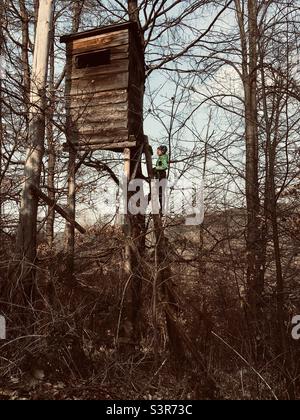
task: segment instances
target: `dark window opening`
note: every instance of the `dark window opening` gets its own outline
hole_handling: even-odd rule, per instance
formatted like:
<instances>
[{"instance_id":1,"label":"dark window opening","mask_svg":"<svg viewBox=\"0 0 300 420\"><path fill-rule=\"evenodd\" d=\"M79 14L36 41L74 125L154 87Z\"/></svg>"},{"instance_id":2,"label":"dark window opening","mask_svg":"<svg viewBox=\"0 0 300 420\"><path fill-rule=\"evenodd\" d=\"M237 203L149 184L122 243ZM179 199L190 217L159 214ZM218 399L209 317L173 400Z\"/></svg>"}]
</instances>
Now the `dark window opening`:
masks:
<instances>
[{"instance_id":1,"label":"dark window opening","mask_svg":"<svg viewBox=\"0 0 300 420\"><path fill-rule=\"evenodd\" d=\"M110 64L111 62L111 51L109 50L102 50L104 51L100 51L84 54L78 55L75 60L76 68L79 69L91 68Z\"/></svg>"}]
</instances>

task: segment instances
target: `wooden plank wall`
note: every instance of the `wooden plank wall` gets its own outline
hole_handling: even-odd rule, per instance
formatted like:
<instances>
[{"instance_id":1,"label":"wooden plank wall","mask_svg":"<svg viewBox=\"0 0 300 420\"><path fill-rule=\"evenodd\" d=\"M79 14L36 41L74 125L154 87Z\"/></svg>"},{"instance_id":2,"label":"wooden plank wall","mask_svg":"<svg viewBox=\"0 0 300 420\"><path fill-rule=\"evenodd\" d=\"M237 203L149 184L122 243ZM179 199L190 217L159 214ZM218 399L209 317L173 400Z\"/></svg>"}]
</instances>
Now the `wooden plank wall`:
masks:
<instances>
[{"instance_id":1,"label":"wooden plank wall","mask_svg":"<svg viewBox=\"0 0 300 420\"><path fill-rule=\"evenodd\" d=\"M144 63L143 52L139 43L136 31L131 28L84 38L70 40L67 44L67 71L66 90L67 112L69 132L68 137L77 150L88 150L107 149L120 151L126 147L134 147L137 143L132 139L135 137L138 143L143 140L143 106L144 84ZM82 69L76 68L76 57L79 55L102 50L110 50L111 56L110 64Z\"/></svg>"},{"instance_id":2,"label":"wooden plank wall","mask_svg":"<svg viewBox=\"0 0 300 420\"><path fill-rule=\"evenodd\" d=\"M129 73L129 32L127 28L126 30L96 36L85 39L73 40L69 43L67 51L67 61L69 62L67 104L72 143L80 150L95 149L105 149L112 145L112 149L119 148L122 143L128 147L129 136L128 129L128 95ZM84 69L76 69L76 55L108 48L111 52L111 60L110 64Z\"/></svg>"}]
</instances>

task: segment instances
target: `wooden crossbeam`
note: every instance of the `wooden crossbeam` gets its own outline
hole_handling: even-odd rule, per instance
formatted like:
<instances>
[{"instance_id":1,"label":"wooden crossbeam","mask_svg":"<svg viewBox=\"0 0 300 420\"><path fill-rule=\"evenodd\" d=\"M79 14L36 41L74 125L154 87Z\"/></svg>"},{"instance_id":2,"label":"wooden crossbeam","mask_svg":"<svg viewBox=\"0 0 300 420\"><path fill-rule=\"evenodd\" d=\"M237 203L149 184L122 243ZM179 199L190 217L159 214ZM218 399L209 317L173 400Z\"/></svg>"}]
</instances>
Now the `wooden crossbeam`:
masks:
<instances>
[{"instance_id":1,"label":"wooden crossbeam","mask_svg":"<svg viewBox=\"0 0 300 420\"><path fill-rule=\"evenodd\" d=\"M113 151L122 152L124 148L131 148L136 147L136 141L129 141L127 142L114 143L100 144L76 143L73 143L71 146L67 143L64 144L63 147L65 151L69 150L70 147L77 151L91 151L106 150Z\"/></svg>"},{"instance_id":2,"label":"wooden crossbeam","mask_svg":"<svg viewBox=\"0 0 300 420\"><path fill-rule=\"evenodd\" d=\"M85 234L86 233L86 229L85 229L77 222L73 220L72 219L68 214L66 210L65 210L57 204L54 200L50 198L39 189L31 184L31 189L33 193L37 196L49 206L51 207L58 213L66 220L76 228L81 234Z\"/></svg>"}]
</instances>

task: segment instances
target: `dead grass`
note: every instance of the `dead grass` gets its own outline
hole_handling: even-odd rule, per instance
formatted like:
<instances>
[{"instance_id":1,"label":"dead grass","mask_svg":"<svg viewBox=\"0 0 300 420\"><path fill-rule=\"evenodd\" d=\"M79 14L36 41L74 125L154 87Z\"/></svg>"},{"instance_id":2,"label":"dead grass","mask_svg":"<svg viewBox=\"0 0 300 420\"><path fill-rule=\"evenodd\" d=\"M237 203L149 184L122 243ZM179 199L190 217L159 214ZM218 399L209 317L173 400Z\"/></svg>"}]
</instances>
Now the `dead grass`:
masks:
<instances>
[{"instance_id":1,"label":"dead grass","mask_svg":"<svg viewBox=\"0 0 300 420\"><path fill-rule=\"evenodd\" d=\"M205 399L223 399L234 400L287 398L286 376L280 363L274 342L274 326L272 319L274 312L274 296L266 295L266 319L262 333L261 360L258 364L252 360L252 342L247 336L247 326L244 315L243 284L244 269L240 243L234 242L236 247L230 247L222 242L212 249L212 243L208 238L204 248L196 253L198 236L189 234L188 240L180 241L178 235L170 235L170 257L172 264L174 291L180 298L179 323L200 354L205 366L205 376L202 367L194 361L186 348L187 360L179 360L170 350L163 328L159 330L160 337L158 350L151 309L152 295L152 285L146 277L143 283L141 322L143 327L141 344L137 346L117 346L116 339L117 333L122 337L123 331L117 331L124 286L124 278L122 268L122 234L109 228L101 231L94 230L83 240L78 240L75 287L71 288L65 281L63 253L50 252L44 245L40 247L37 279L38 297L35 308L29 308L19 300L17 284L11 281L10 272L13 246L2 249L0 260L1 286L1 311L8 319L8 340L0 343L0 399ZM289 350L293 352L294 368L290 374L291 382L299 375L297 357L299 352L293 342ZM153 250L149 249L146 264L151 271ZM216 389L209 389L208 375L216 383ZM241 236L237 230L236 239Z\"/></svg>"}]
</instances>

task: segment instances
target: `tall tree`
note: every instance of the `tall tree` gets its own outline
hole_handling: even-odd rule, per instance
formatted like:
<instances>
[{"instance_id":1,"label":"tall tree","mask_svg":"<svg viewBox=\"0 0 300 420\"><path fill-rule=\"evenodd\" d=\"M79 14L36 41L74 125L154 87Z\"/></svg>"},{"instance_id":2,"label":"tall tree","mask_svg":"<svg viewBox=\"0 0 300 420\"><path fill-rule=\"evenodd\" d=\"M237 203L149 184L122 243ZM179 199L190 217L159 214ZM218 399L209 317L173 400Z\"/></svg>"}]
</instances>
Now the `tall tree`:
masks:
<instances>
[{"instance_id":1,"label":"tall tree","mask_svg":"<svg viewBox=\"0 0 300 420\"><path fill-rule=\"evenodd\" d=\"M126 314L127 322L130 326L127 330L129 334L129 338L134 342L139 341L141 332L140 327L140 312L142 305L141 293L142 291L142 261L145 251L145 216L141 214L135 215L128 214L125 223L126 228L125 233L126 237L125 260L125 271L130 283ZM137 149L127 149L124 151L125 169L125 174L129 181L133 176L142 177L142 169L140 161L141 156L139 148ZM139 17L138 0L128 0L128 13L130 21L135 22L140 25ZM144 88L145 78L144 73L140 85L136 87L139 91L141 108L143 105ZM140 41L143 47L144 41L142 32L140 32ZM133 173L138 163L138 168L135 175ZM143 136L143 127L141 127L140 135ZM128 196L130 197L130 192Z\"/></svg>"},{"instance_id":2,"label":"tall tree","mask_svg":"<svg viewBox=\"0 0 300 420\"><path fill-rule=\"evenodd\" d=\"M76 174L76 162L77 154L75 150L70 146L68 165L68 190L67 203L68 213L73 223L66 222L65 231L65 249L66 253L67 275L71 283L73 279L74 263L75 239L75 230L74 225L76 214L76 182L75 178ZM72 25L72 32L78 32L80 25L81 21L81 17L85 0L77 0L73 6ZM69 127L67 127L67 138L69 145L73 144L69 134ZM67 68L66 71L67 73L71 70Z\"/></svg>"},{"instance_id":3,"label":"tall tree","mask_svg":"<svg viewBox=\"0 0 300 420\"><path fill-rule=\"evenodd\" d=\"M29 14L27 10L25 0L19 0L20 14L22 29L22 63L23 83L23 87L24 93L23 91L24 104L26 112L27 126L28 131L29 116L29 112L30 78L30 70L28 48L29 50Z\"/></svg>"},{"instance_id":4,"label":"tall tree","mask_svg":"<svg viewBox=\"0 0 300 420\"><path fill-rule=\"evenodd\" d=\"M3 64L4 41L3 27L4 21L4 3L5 2L1 1L0 6L0 181L1 179L0 186L0 227L2 224L2 170L2 163L3 165L2 158L3 136L3 131L2 110L2 81L3 73L4 69L1 67ZM0 238L1 236L1 230L0 228Z\"/></svg>"},{"instance_id":5,"label":"tall tree","mask_svg":"<svg viewBox=\"0 0 300 420\"><path fill-rule=\"evenodd\" d=\"M247 3L247 16L245 12L244 6L240 0L235 0L237 17L240 33L242 56L242 73L244 92L245 122L246 160L246 189L247 211L247 233L246 237L247 247L247 257L248 299L251 312L251 318L255 323L259 309L259 304L264 285L261 273L263 267L262 263L260 203L258 163L259 162L258 123L258 104L257 100L258 94L257 87L258 65L258 5L256 0L248 0ZM248 15L248 29L247 26L247 17Z\"/></svg>"},{"instance_id":6,"label":"tall tree","mask_svg":"<svg viewBox=\"0 0 300 420\"><path fill-rule=\"evenodd\" d=\"M47 183L48 195L51 200L55 202L55 175L56 153L54 141L54 127L53 122L55 107L55 34L55 24L53 21L50 38L49 59L49 106L47 114L47 122L46 126L47 138L48 165L47 170ZM46 229L47 242L50 248L52 248L54 239L54 234L55 212L53 206L48 206L48 215Z\"/></svg>"},{"instance_id":7,"label":"tall tree","mask_svg":"<svg viewBox=\"0 0 300 420\"><path fill-rule=\"evenodd\" d=\"M44 154L45 126L46 88L49 52L49 42L53 9L53 0L45 0L40 3L35 40L33 63L32 67L30 103L30 117L27 156L24 167L24 183L22 191L20 213L17 240L17 246L20 256L23 260L24 266L22 272L23 279L26 279L30 273L34 272L33 267L35 263L37 251L37 225L38 203L39 198L34 192L32 187L39 189L42 169L42 162Z\"/></svg>"}]
</instances>

